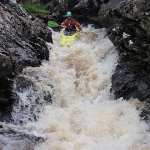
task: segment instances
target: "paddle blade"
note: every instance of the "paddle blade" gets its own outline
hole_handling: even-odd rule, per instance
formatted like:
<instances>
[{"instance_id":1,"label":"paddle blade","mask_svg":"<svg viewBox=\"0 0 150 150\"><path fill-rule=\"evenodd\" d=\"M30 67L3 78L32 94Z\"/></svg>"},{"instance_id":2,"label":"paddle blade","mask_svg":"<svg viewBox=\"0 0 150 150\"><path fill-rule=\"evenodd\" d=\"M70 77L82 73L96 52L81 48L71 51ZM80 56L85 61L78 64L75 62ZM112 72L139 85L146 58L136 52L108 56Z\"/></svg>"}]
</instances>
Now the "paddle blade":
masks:
<instances>
[{"instance_id":1,"label":"paddle blade","mask_svg":"<svg viewBox=\"0 0 150 150\"><path fill-rule=\"evenodd\" d=\"M48 21L48 26L51 27L59 27L59 24L54 21Z\"/></svg>"}]
</instances>

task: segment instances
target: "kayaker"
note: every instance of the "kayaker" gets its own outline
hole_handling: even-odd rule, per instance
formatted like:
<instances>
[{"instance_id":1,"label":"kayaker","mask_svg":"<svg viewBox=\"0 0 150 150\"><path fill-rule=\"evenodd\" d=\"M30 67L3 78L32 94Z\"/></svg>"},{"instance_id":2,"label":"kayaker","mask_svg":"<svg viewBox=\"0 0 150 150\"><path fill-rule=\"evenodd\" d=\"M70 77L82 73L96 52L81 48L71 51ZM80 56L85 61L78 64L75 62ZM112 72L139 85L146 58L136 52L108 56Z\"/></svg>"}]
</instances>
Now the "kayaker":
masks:
<instances>
[{"instance_id":1,"label":"kayaker","mask_svg":"<svg viewBox=\"0 0 150 150\"><path fill-rule=\"evenodd\" d=\"M72 13L69 11L68 11L65 16L67 17L67 19L61 23L61 26L65 28L65 34L67 34L67 35L71 33L77 31L75 30L82 31L82 29L80 25L77 21L72 18Z\"/></svg>"}]
</instances>

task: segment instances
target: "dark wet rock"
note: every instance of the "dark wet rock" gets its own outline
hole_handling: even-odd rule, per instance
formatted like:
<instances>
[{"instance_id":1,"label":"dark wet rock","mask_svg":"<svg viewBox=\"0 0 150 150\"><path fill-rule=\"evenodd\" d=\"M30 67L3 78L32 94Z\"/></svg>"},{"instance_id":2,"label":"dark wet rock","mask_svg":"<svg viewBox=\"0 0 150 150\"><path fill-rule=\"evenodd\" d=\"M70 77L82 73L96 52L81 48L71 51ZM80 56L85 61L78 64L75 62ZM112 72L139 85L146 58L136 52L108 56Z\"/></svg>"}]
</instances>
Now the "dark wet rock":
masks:
<instances>
[{"instance_id":1,"label":"dark wet rock","mask_svg":"<svg viewBox=\"0 0 150 150\"><path fill-rule=\"evenodd\" d=\"M103 14L106 10L109 17L116 17L117 23L113 27L108 30L108 34L110 35L110 38L116 46L120 56L120 60L115 72L112 78L112 88L116 96L116 98L123 97L126 99L132 98L138 98L139 100L148 102L150 97L149 92L150 94L150 83L149 85L150 78L149 73L150 75L150 66L149 68L150 62L150 34L148 24L150 23L150 19L148 15L150 8L150 2L143 0L134 0L130 1L119 1L117 5L111 5L113 1L109 1L107 5L103 7ZM147 23L143 25L143 22ZM119 81L118 79L119 76Z\"/></svg>"},{"instance_id":2,"label":"dark wet rock","mask_svg":"<svg viewBox=\"0 0 150 150\"><path fill-rule=\"evenodd\" d=\"M84 17L89 18L87 17L95 16L93 17L97 16L100 6L102 3L102 1L95 0L91 0L85 1L82 0L77 2L79 3L75 5L72 10L73 10L73 11L76 15L80 15L80 17Z\"/></svg>"},{"instance_id":3,"label":"dark wet rock","mask_svg":"<svg viewBox=\"0 0 150 150\"><path fill-rule=\"evenodd\" d=\"M149 105L147 109L143 109L140 114L140 116L143 120L147 121L148 125L149 124L150 114L150 107Z\"/></svg>"},{"instance_id":4,"label":"dark wet rock","mask_svg":"<svg viewBox=\"0 0 150 150\"><path fill-rule=\"evenodd\" d=\"M128 68L128 65L121 62L120 62L116 69L115 73L112 77L112 85L114 92L115 96L116 94L116 98L118 98L123 97L124 99L137 98L141 100L141 101L145 101L148 102L150 97L150 85L148 81L150 80L149 77L144 76L146 75L141 74L137 71L134 70L130 68Z\"/></svg>"},{"instance_id":5,"label":"dark wet rock","mask_svg":"<svg viewBox=\"0 0 150 150\"><path fill-rule=\"evenodd\" d=\"M12 97L12 80L17 74L21 72L24 67L29 66L38 66L42 63L41 62L43 59L48 60L49 56L49 51L45 42L45 41L50 42L52 42L52 39L51 32L40 19L30 15L18 5L13 3L10 1L7 3L6 1L2 1L3 3L0 2L0 72L1 70L0 79L0 92L0 102L1 106L0 113L1 113L3 117L0 117L2 119L5 115L6 113L7 115L11 110L10 106L14 100Z\"/></svg>"},{"instance_id":6,"label":"dark wet rock","mask_svg":"<svg viewBox=\"0 0 150 150\"><path fill-rule=\"evenodd\" d=\"M60 22L61 22L65 19L65 15L67 11L72 11L74 18L83 22L87 22L92 15L93 17L97 15L101 4L104 2L102 1L97 1L99 0L95 1L91 0L86 1L82 0L78 0L74 1L65 0L63 1L50 1L52 2L50 6L49 13L49 20L54 20Z\"/></svg>"},{"instance_id":7,"label":"dark wet rock","mask_svg":"<svg viewBox=\"0 0 150 150\"><path fill-rule=\"evenodd\" d=\"M4 149L8 149L23 150L34 150L36 145L38 145L38 144L43 142L45 139L39 136L35 136L30 133L26 133L24 129L23 128L15 129L4 126L6 125L1 125L0 130L0 148Z\"/></svg>"},{"instance_id":8,"label":"dark wet rock","mask_svg":"<svg viewBox=\"0 0 150 150\"><path fill-rule=\"evenodd\" d=\"M1 87L0 94L1 95L0 98L0 120L4 120L2 119L8 120L10 117L11 108L11 104L12 104L14 99L12 98L11 97L11 93L12 89L11 84L12 81L10 79L3 77L4 78L0 78L0 89Z\"/></svg>"},{"instance_id":9,"label":"dark wet rock","mask_svg":"<svg viewBox=\"0 0 150 150\"><path fill-rule=\"evenodd\" d=\"M49 79L48 81L47 80L47 75L41 71L40 67L32 68L33 67L30 67L23 69L22 73L15 78L14 80L13 93L13 97L15 100L13 104L13 107L11 115L12 115L11 120L14 124L25 124L29 121L37 121L39 118L39 116L43 110L44 106L49 105L52 103L52 99L51 97L54 93L54 89L51 83L51 79L48 75ZM47 82L42 82L45 81L47 81Z\"/></svg>"},{"instance_id":10,"label":"dark wet rock","mask_svg":"<svg viewBox=\"0 0 150 150\"><path fill-rule=\"evenodd\" d=\"M66 14L66 8L67 10L66 5L67 4L54 0L50 1L50 2L49 6L50 5L48 18L49 20L53 20L59 22L63 21L64 17L65 12Z\"/></svg>"},{"instance_id":11,"label":"dark wet rock","mask_svg":"<svg viewBox=\"0 0 150 150\"><path fill-rule=\"evenodd\" d=\"M35 88L34 83L31 81L33 80L31 80L26 77L22 76L18 76L15 80L15 87L16 85L15 91L20 92L18 93L23 93L25 91L30 87Z\"/></svg>"},{"instance_id":12,"label":"dark wet rock","mask_svg":"<svg viewBox=\"0 0 150 150\"><path fill-rule=\"evenodd\" d=\"M9 0L1 0L1 3L6 4L7 4L11 1Z\"/></svg>"},{"instance_id":13,"label":"dark wet rock","mask_svg":"<svg viewBox=\"0 0 150 150\"><path fill-rule=\"evenodd\" d=\"M41 89L40 87L42 80L39 73L39 75L36 75L30 72L31 73L29 76L28 72L24 72L24 74L17 77L16 78L14 83L13 94L15 101L13 105L12 117L12 121L16 124L24 124L28 122L29 121L36 121L39 117L39 115L42 111L44 106L52 103L51 94L52 93L49 93L48 89ZM49 85L52 90L53 88L53 86Z\"/></svg>"}]
</instances>

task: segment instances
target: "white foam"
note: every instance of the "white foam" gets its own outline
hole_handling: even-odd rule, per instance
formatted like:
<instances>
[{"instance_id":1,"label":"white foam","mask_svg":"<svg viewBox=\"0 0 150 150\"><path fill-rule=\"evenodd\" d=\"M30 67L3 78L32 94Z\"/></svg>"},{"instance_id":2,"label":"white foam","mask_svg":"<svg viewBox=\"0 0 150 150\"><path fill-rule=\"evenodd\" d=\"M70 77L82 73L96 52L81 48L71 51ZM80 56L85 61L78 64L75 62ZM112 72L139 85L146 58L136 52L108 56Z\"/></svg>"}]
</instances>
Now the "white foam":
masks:
<instances>
[{"instance_id":1,"label":"white foam","mask_svg":"<svg viewBox=\"0 0 150 150\"><path fill-rule=\"evenodd\" d=\"M48 44L51 48L50 53L50 58L49 62L45 63L40 67L32 68L28 69L36 72L36 75L40 76L41 81L37 83L43 90L47 89L52 95L53 104L49 105L43 106L43 111L40 115L40 119L36 122L29 122L25 126L25 128L36 131L36 133L42 134L46 140L41 144L36 147L36 150L146 150L150 149L149 138L150 140L150 135L148 131L148 125L140 119L139 112L136 108L137 100L126 102L121 99L116 101L114 101L110 92L111 84L111 77L117 63L118 55L112 43L106 35L105 29L95 29L89 26L90 27L82 29L87 33L82 33L79 41L77 41L72 47L59 47L59 32L53 32L54 45ZM51 83L54 87L54 93L49 86Z\"/></svg>"}]
</instances>

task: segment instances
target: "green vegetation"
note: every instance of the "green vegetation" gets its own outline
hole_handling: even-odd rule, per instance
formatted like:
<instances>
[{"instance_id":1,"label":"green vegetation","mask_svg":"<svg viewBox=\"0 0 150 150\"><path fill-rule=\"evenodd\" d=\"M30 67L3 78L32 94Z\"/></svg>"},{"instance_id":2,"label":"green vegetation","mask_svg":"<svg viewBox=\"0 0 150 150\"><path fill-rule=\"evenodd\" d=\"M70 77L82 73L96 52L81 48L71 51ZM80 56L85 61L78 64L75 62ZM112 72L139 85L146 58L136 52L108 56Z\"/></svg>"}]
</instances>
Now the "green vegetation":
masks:
<instances>
[{"instance_id":1,"label":"green vegetation","mask_svg":"<svg viewBox=\"0 0 150 150\"><path fill-rule=\"evenodd\" d=\"M59 27L60 25L54 21L48 21L48 26L51 27Z\"/></svg>"},{"instance_id":2,"label":"green vegetation","mask_svg":"<svg viewBox=\"0 0 150 150\"><path fill-rule=\"evenodd\" d=\"M36 3L27 2L24 2L20 3L23 8L27 10L26 11L30 12L28 13L33 13L38 15L42 17L47 17L48 15L48 11L49 13L48 8L49 10L49 5L47 4L41 4L36 2Z\"/></svg>"}]
</instances>

